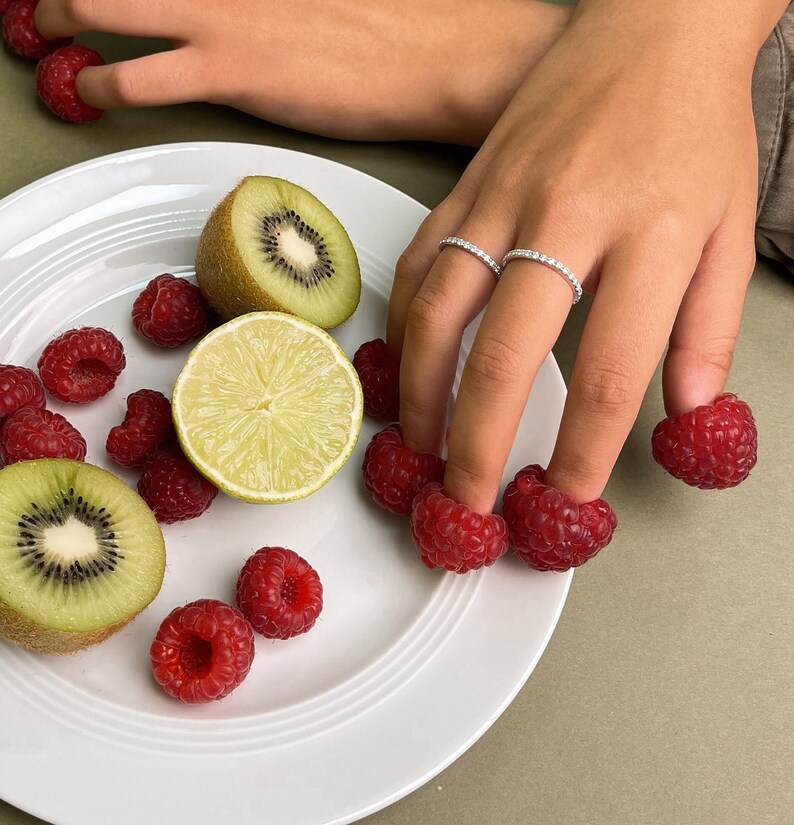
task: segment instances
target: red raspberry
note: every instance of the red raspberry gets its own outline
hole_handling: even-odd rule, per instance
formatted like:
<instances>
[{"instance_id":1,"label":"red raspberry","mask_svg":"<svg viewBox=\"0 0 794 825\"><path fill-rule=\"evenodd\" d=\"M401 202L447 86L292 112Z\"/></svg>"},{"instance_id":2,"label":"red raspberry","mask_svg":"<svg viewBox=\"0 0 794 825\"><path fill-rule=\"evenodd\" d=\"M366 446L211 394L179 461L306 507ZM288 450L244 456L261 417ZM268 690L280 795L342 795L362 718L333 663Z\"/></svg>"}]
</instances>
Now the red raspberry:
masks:
<instances>
[{"instance_id":1,"label":"red raspberry","mask_svg":"<svg viewBox=\"0 0 794 825\"><path fill-rule=\"evenodd\" d=\"M154 678L169 695L189 704L204 703L225 698L242 683L248 674L255 655L254 635L251 626L237 609L221 601L213 599L202 599L173 610L162 623L150 648L150 657Z\"/></svg>"},{"instance_id":2,"label":"red raspberry","mask_svg":"<svg viewBox=\"0 0 794 825\"><path fill-rule=\"evenodd\" d=\"M0 15L4 14L9 6L13 0L0 0Z\"/></svg>"},{"instance_id":3,"label":"red raspberry","mask_svg":"<svg viewBox=\"0 0 794 825\"><path fill-rule=\"evenodd\" d=\"M34 61L38 61L59 48L72 43L72 38L68 38L51 41L47 40L39 33L34 24L34 13L38 4L39 0L13 0L4 8L0 8L0 13L4 13L3 22L3 37L9 49L18 56Z\"/></svg>"},{"instance_id":4,"label":"red raspberry","mask_svg":"<svg viewBox=\"0 0 794 825\"><path fill-rule=\"evenodd\" d=\"M503 499L503 513L510 530L510 543L521 561L537 570L562 572L581 565L594 556L610 542L617 523L616 516L607 502L601 499L578 505L570 496L543 483L545 472L539 465L530 465L520 470L505 491Z\"/></svg>"},{"instance_id":5,"label":"red raspberry","mask_svg":"<svg viewBox=\"0 0 794 825\"><path fill-rule=\"evenodd\" d=\"M375 418L386 421L397 421L399 417L399 377L400 361L389 356L386 343L381 339L376 339L360 345L353 358L353 364L359 376L363 390L365 411Z\"/></svg>"},{"instance_id":6,"label":"red raspberry","mask_svg":"<svg viewBox=\"0 0 794 825\"><path fill-rule=\"evenodd\" d=\"M39 373L46 388L55 398L65 403L83 404L91 402L106 394L113 388L119 375L126 365L126 361L122 344L112 333L100 328L86 327L67 331L49 343L45 348L38 362Z\"/></svg>"},{"instance_id":7,"label":"red raspberry","mask_svg":"<svg viewBox=\"0 0 794 825\"><path fill-rule=\"evenodd\" d=\"M80 433L62 415L43 409L31 407L23 407L5 418L0 429L0 458L4 464L9 465L17 462L45 458L66 458L79 461L84 460L86 453L86 442Z\"/></svg>"},{"instance_id":8,"label":"red raspberry","mask_svg":"<svg viewBox=\"0 0 794 825\"><path fill-rule=\"evenodd\" d=\"M218 493L218 489L201 475L184 455L175 449L159 449L150 455L143 464L143 471L138 483L138 492L154 513L159 522L168 524L196 518L201 515L208 509Z\"/></svg>"},{"instance_id":9,"label":"red raspberry","mask_svg":"<svg viewBox=\"0 0 794 825\"><path fill-rule=\"evenodd\" d=\"M187 281L169 274L163 274L152 280L134 302L132 313L133 324L140 333L157 345L163 347L175 347L195 339L203 334L208 328L208 317L206 301L198 287Z\"/></svg>"},{"instance_id":10,"label":"red raspberry","mask_svg":"<svg viewBox=\"0 0 794 825\"><path fill-rule=\"evenodd\" d=\"M22 407L28 406L43 409L46 404L43 385L38 377L32 370L22 367L12 365L0 364L0 419L15 412Z\"/></svg>"},{"instance_id":11,"label":"red raspberry","mask_svg":"<svg viewBox=\"0 0 794 825\"><path fill-rule=\"evenodd\" d=\"M443 482L446 462L438 456L428 453L418 453L404 445L399 425L394 423L375 435L366 448L362 470L365 487L378 505L398 515L410 516L413 500L426 484L432 481Z\"/></svg>"},{"instance_id":12,"label":"red raspberry","mask_svg":"<svg viewBox=\"0 0 794 825\"><path fill-rule=\"evenodd\" d=\"M691 411L664 419L655 427L652 437L652 451L654 459L672 475L689 485L705 489L724 489L736 486L747 478L757 461L757 431L750 407L731 393L726 393L717 397L711 405L700 406Z\"/></svg>"},{"instance_id":13,"label":"red raspberry","mask_svg":"<svg viewBox=\"0 0 794 825\"><path fill-rule=\"evenodd\" d=\"M454 573L463 573L491 565L508 550L507 527L501 516L494 514L482 515L448 497L439 483L430 483L425 486L414 501L411 519L411 532L424 564L431 569L441 567Z\"/></svg>"},{"instance_id":14,"label":"red raspberry","mask_svg":"<svg viewBox=\"0 0 794 825\"><path fill-rule=\"evenodd\" d=\"M125 467L138 467L156 449L171 439L174 434L170 402L163 394L153 390L142 389L127 397L127 411L123 422L111 429L106 442L106 451L116 462Z\"/></svg>"},{"instance_id":15,"label":"red raspberry","mask_svg":"<svg viewBox=\"0 0 794 825\"><path fill-rule=\"evenodd\" d=\"M239 575L236 590L236 598L238 606L256 631L269 638L284 640L311 630L322 610L323 604L323 588L318 574L307 561L291 550L281 547L263 547L248 558Z\"/></svg>"},{"instance_id":16,"label":"red raspberry","mask_svg":"<svg viewBox=\"0 0 794 825\"><path fill-rule=\"evenodd\" d=\"M89 105L80 99L77 93L75 80L78 73L88 66L105 66L105 60L94 50L78 44L74 44L60 48L40 61L36 69L36 82L39 95L46 106L56 115L67 122L82 123L94 121L101 117L103 111Z\"/></svg>"}]
</instances>

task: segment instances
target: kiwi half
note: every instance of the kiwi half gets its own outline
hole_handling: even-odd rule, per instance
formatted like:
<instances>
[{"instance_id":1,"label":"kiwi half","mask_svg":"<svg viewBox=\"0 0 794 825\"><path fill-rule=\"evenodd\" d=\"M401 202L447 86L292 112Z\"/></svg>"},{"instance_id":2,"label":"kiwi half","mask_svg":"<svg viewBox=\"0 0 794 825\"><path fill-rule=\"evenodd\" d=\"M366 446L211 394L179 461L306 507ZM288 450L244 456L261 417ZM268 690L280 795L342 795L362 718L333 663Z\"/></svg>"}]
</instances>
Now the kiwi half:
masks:
<instances>
[{"instance_id":1,"label":"kiwi half","mask_svg":"<svg viewBox=\"0 0 794 825\"><path fill-rule=\"evenodd\" d=\"M133 618L153 600L161 588L165 566L165 551L162 533L152 512L138 494L112 474L93 465L62 459L46 459L16 463L0 471L0 637L33 651L51 654L72 653L106 639Z\"/></svg>"},{"instance_id":2,"label":"kiwi half","mask_svg":"<svg viewBox=\"0 0 794 825\"><path fill-rule=\"evenodd\" d=\"M296 184L275 177L253 176L244 179L213 211L199 240L196 265L198 283L207 300L226 321L252 311L279 311L291 313L324 328L339 326L353 314L359 303L361 291L360 268L354 247L344 227L328 208L312 194Z\"/></svg>"}]
</instances>

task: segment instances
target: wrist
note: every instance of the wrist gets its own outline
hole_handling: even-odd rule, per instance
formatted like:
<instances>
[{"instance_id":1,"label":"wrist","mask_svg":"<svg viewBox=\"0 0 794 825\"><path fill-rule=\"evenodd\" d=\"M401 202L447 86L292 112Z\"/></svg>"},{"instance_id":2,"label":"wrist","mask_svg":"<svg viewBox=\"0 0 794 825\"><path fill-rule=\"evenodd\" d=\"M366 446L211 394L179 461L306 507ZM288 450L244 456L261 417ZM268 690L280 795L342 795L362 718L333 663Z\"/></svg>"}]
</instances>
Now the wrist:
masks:
<instances>
[{"instance_id":1,"label":"wrist","mask_svg":"<svg viewBox=\"0 0 794 825\"><path fill-rule=\"evenodd\" d=\"M788 0L700 0L694 3L688 0L605 0L580 0L568 31L573 36L603 37L606 44L615 39L634 38L640 46L662 49L671 55L696 55L699 61L750 76L759 51L788 5Z\"/></svg>"},{"instance_id":2,"label":"wrist","mask_svg":"<svg viewBox=\"0 0 794 825\"><path fill-rule=\"evenodd\" d=\"M572 16L572 7L531 0L506 0L492 9L488 30L467 28L462 41L454 56L454 68L444 63L442 80L438 87L437 105L444 114L438 125L442 125L446 133L433 138L478 147L488 135L528 75L562 36Z\"/></svg>"}]
</instances>

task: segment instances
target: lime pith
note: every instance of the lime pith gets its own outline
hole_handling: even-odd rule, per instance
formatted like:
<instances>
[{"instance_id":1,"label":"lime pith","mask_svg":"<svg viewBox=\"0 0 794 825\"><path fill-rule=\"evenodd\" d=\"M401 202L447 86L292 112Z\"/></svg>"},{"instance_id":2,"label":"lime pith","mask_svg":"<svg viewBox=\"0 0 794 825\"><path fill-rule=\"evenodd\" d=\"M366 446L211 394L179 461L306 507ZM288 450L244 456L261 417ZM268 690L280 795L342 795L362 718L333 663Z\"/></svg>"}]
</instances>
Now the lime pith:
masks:
<instances>
[{"instance_id":1,"label":"lime pith","mask_svg":"<svg viewBox=\"0 0 794 825\"><path fill-rule=\"evenodd\" d=\"M230 495L254 503L274 503L304 498L322 487L347 462L359 437L363 411L363 396L356 372L341 347L327 332L295 316L276 312L259 312L240 316L208 334L194 349L176 380L172 401L175 426L182 449L201 473Z\"/></svg>"}]
</instances>

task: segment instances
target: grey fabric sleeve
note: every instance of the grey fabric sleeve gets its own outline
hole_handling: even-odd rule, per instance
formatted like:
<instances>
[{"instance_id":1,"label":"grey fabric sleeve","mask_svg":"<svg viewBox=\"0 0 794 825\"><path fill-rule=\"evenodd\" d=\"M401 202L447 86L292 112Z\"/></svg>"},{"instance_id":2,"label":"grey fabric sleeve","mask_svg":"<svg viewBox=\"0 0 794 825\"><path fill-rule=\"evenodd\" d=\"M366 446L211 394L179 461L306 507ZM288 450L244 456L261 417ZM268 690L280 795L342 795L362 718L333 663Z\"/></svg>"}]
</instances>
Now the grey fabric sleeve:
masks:
<instances>
[{"instance_id":1,"label":"grey fabric sleeve","mask_svg":"<svg viewBox=\"0 0 794 825\"><path fill-rule=\"evenodd\" d=\"M759 254L779 262L794 274L794 115L791 110L794 105L794 11L790 7L761 50L756 65L753 80L753 103L759 151L759 195L756 228L756 244Z\"/></svg>"}]
</instances>

